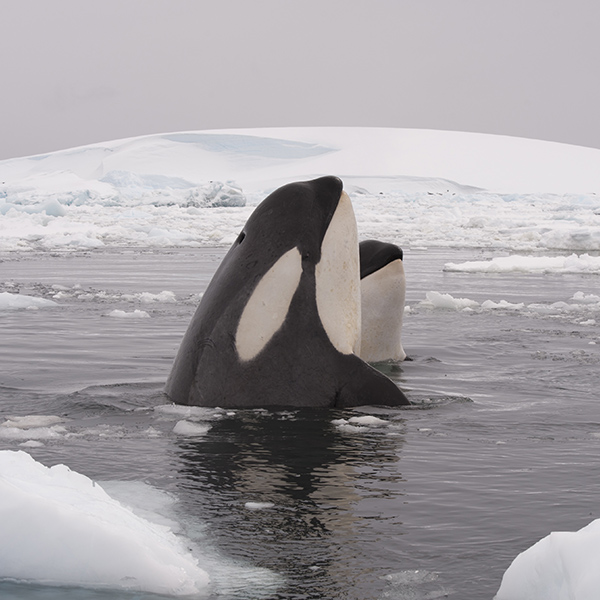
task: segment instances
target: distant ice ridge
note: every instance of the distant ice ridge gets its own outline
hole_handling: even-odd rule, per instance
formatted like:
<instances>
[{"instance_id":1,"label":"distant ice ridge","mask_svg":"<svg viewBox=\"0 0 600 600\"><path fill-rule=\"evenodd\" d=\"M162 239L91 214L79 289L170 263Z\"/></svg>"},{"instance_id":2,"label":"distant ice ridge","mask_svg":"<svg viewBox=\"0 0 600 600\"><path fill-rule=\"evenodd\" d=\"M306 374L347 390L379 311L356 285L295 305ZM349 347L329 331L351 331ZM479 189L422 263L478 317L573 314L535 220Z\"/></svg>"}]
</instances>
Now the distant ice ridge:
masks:
<instances>
[{"instance_id":1,"label":"distant ice ridge","mask_svg":"<svg viewBox=\"0 0 600 600\"><path fill-rule=\"evenodd\" d=\"M600 588L600 569L598 569L598 557L600 553L600 519L592 522L577 532L554 532L517 556L505 573L495 600L597 600Z\"/></svg>"},{"instance_id":2,"label":"distant ice ridge","mask_svg":"<svg viewBox=\"0 0 600 600\"><path fill-rule=\"evenodd\" d=\"M288 128L175 133L118 140L44 155L0 161L0 250L45 250L94 248L109 245L158 247L231 245L256 204L272 191L285 183L331 174L341 176L353 200L361 238L376 238L405 247L481 247L531 251L542 249L589 252L600 250L600 150L501 136L438 131L373 128Z\"/></svg>"},{"instance_id":3,"label":"distant ice ridge","mask_svg":"<svg viewBox=\"0 0 600 600\"><path fill-rule=\"evenodd\" d=\"M441 181L425 180L420 182L421 191L405 192L401 189L405 182L397 181L395 189L389 178L368 180L369 189L351 184L352 178L345 181L352 200L361 239L373 238L397 244L404 248L429 247L493 248L520 251L557 250L570 253L600 251L600 196L503 196L486 192L431 192ZM256 205L270 193L270 189L246 194L247 204L243 206L207 206L191 192L184 202L176 203L171 196L153 195L151 200L143 195L135 199L123 197L119 205L113 197L105 202L93 197L82 203L62 204L55 198L17 207L0 198L0 250L42 250L83 249L107 246L170 247L230 245L236 238Z\"/></svg>"},{"instance_id":4,"label":"distant ice ridge","mask_svg":"<svg viewBox=\"0 0 600 600\"><path fill-rule=\"evenodd\" d=\"M209 585L209 577L190 553L184 540L175 535L169 526L149 521L109 496L100 485L63 465L47 468L22 451L0 451L0 540L0 578L39 583L46 585L112 588L171 595L187 595L199 593Z\"/></svg>"},{"instance_id":5,"label":"distant ice ridge","mask_svg":"<svg viewBox=\"0 0 600 600\"><path fill-rule=\"evenodd\" d=\"M36 179L22 181L16 184L4 184L0 190L0 214L5 214L11 210L27 213L44 213L50 216L62 216L66 214L65 207L89 204L100 206L116 206L125 207L150 205L154 206L233 207L245 206L246 200L241 189L233 182L210 181L201 185L175 177L170 177L160 174L138 174L126 171L112 170L99 180L80 180L66 170Z\"/></svg>"}]
</instances>

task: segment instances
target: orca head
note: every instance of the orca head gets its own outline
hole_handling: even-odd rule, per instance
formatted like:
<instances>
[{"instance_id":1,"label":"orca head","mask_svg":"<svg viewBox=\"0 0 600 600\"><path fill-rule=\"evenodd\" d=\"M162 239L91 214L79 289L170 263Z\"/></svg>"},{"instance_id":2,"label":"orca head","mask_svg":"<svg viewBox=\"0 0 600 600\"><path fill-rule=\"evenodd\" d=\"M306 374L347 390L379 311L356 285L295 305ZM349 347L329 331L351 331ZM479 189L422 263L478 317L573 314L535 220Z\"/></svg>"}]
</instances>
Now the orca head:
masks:
<instances>
[{"instance_id":1,"label":"orca head","mask_svg":"<svg viewBox=\"0 0 600 600\"><path fill-rule=\"evenodd\" d=\"M285 321L291 303L303 275L314 279L315 297L319 317L325 331L333 346L343 354L356 353L360 340L360 278L357 227L350 200L339 178L328 176L309 181L288 184L271 193L253 212L226 258L237 263L237 271L248 277L249 292L235 335L236 348L241 361L247 361L256 357Z\"/></svg>"},{"instance_id":2,"label":"orca head","mask_svg":"<svg viewBox=\"0 0 600 600\"><path fill-rule=\"evenodd\" d=\"M234 252L237 247L245 246L244 253L250 267L256 266L257 270L267 269L286 252L293 248L298 248L302 258L316 264L320 259L322 241L343 193L343 184L338 177L328 176L309 181L291 183L278 188L263 200L252 213L230 251ZM260 256L260 265L251 264L256 256Z\"/></svg>"},{"instance_id":3,"label":"orca head","mask_svg":"<svg viewBox=\"0 0 600 600\"><path fill-rule=\"evenodd\" d=\"M361 242L359 246L360 260L360 278L362 279L381 269L396 260L403 261L403 250L396 245L376 240L366 240Z\"/></svg>"}]
</instances>

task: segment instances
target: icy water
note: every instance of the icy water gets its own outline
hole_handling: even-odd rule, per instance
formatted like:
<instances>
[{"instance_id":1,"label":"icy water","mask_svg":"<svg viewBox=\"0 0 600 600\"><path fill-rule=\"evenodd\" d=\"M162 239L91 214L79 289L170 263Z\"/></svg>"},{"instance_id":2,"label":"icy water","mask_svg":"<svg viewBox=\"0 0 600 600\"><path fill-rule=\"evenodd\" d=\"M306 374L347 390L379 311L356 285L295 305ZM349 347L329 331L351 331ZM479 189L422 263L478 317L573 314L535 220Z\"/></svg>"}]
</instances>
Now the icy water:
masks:
<instances>
[{"instance_id":1,"label":"icy water","mask_svg":"<svg viewBox=\"0 0 600 600\"><path fill-rule=\"evenodd\" d=\"M345 599L349 600L457 598L463 600L492 599L511 560L550 531L578 529L600 516L600 322L597 314L504 310L435 310L420 304L429 290L482 301L549 304L570 299L576 292L600 293L598 275L479 275L442 272L444 263L489 258L499 255L475 250L407 250L405 256L408 285L403 341L411 362L383 367L415 404L406 409L347 411L209 411L194 418L207 432L180 436L172 430L183 414L170 410L161 391L180 341L200 296L226 249L177 250L112 250L49 254L4 254L0 263L0 290L58 299L58 308L0 311L0 416L55 415L65 418L55 436L42 439L39 446L19 446L25 440L0 437L0 449L24 449L46 465L62 463L97 480L143 481L176 497L173 516L195 545L195 553L214 580L208 598ZM147 595L0 583L0 597L19 600L137 598ZM135 308L148 312L150 318L117 318L106 315L117 309L131 313ZM377 427L349 421L368 412L384 421Z\"/></svg>"}]
</instances>

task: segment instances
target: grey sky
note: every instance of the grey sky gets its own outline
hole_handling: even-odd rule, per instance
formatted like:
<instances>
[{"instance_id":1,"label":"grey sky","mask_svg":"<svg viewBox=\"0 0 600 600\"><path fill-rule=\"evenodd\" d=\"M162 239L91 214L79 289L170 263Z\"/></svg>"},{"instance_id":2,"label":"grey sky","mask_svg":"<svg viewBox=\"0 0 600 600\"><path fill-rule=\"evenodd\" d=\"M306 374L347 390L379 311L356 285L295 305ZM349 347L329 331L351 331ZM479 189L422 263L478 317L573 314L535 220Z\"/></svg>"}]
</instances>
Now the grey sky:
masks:
<instances>
[{"instance_id":1,"label":"grey sky","mask_svg":"<svg viewBox=\"0 0 600 600\"><path fill-rule=\"evenodd\" d=\"M329 125L409 127L498 133L600 147L600 2L592 0L210 0L3 0L0 6L0 159L55 150L93 142L166 131L236 127Z\"/></svg>"}]
</instances>

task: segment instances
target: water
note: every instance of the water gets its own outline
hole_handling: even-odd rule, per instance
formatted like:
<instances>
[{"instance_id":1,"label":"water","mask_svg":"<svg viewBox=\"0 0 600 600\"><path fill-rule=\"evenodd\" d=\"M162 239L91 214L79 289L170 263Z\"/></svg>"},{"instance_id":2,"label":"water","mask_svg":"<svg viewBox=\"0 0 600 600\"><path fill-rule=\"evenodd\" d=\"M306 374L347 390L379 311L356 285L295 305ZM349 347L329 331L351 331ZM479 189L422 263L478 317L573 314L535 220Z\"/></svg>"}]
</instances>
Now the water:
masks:
<instances>
[{"instance_id":1,"label":"water","mask_svg":"<svg viewBox=\"0 0 600 600\"><path fill-rule=\"evenodd\" d=\"M118 249L72 253L4 255L0 267L0 290L50 297L62 290L59 308L0 312L0 374L1 415L59 415L66 432L26 450L46 465L62 463L97 480L143 481L176 496L175 514L214 581L209 598L346 599L350 600L450 598L465 600L492 599L512 558L552 530L576 530L600 516L600 392L600 325L589 322L595 315L542 315L526 311L470 311L432 310L419 305L430 290L472 299L531 303L565 301L578 291L598 293L597 275L479 275L442 272L443 263L490 258L493 254L475 250L408 250L405 257L410 311L405 318L403 343L412 361L381 367L401 385L416 406L405 409L370 409L385 425L357 429L339 422L365 413L360 411L235 411L231 414L208 412L203 421L211 428L202 436L179 436L172 431L181 416L152 408L166 403L161 389L197 301L225 252L224 248L146 251ZM1 597L31 600L136 598L136 594L1 583ZM106 316L115 309L131 312L136 308L149 312L150 319L120 319ZM164 290L174 291L177 302L143 302L142 292L157 294ZM0 449L21 449L22 440L0 438ZM269 503L273 506L251 511L246 502Z\"/></svg>"}]
</instances>

